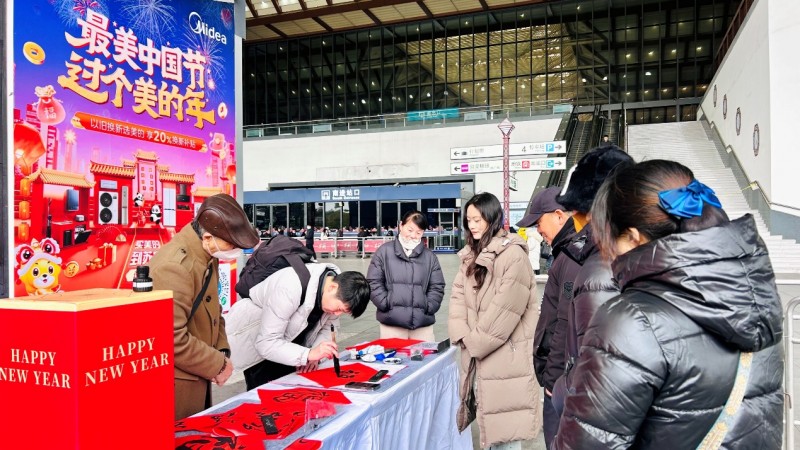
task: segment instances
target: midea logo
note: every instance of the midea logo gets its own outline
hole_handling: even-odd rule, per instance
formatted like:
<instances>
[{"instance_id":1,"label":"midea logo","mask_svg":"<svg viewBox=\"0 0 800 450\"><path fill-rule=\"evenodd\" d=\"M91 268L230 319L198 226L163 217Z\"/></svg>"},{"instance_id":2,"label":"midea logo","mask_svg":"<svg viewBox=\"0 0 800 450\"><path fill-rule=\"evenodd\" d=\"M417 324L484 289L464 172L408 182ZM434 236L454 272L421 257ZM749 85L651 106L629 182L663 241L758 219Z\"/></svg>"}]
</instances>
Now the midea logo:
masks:
<instances>
[{"instance_id":1,"label":"midea logo","mask_svg":"<svg viewBox=\"0 0 800 450\"><path fill-rule=\"evenodd\" d=\"M220 42L225 45L227 44L227 39L225 35L216 31L214 27L209 27L209 25L203 21L201 16L196 12L191 12L189 16L189 23L194 33L203 35Z\"/></svg>"}]
</instances>

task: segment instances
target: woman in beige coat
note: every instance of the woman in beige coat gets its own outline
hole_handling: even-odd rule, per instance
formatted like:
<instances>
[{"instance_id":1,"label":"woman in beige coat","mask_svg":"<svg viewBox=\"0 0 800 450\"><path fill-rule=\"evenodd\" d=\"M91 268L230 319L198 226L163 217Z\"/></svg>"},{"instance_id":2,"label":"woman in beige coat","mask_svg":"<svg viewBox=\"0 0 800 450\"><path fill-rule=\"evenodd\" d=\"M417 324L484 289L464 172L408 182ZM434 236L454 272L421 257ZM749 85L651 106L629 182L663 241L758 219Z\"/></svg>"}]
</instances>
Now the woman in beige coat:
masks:
<instances>
[{"instance_id":1,"label":"woman in beige coat","mask_svg":"<svg viewBox=\"0 0 800 450\"><path fill-rule=\"evenodd\" d=\"M533 338L538 315L533 274L527 254L527 244L518 236L503 229L503 213L498 199L490 193L480 193L467 202L464 217L467 245L459 253L461 266L453 284L449 316L449 333L451 341L461 347L461 398L467 398L463 388L470 365L471 358L475 358L476 375L474 387L477 400L477 420L480 431L480 444L482 448L509 450L520 449L523 441L535 438L541 430L541 408L538 385L535 379L533 367Z\"/></svg>"}]
</instances>

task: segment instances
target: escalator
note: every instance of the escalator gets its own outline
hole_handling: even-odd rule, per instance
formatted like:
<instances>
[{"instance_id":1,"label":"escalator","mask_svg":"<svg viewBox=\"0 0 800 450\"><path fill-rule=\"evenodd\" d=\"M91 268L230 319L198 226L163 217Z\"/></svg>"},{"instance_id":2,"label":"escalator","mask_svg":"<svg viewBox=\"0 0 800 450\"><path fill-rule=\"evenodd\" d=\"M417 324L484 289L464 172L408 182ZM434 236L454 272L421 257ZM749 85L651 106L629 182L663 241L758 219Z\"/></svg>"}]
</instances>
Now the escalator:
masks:
<instances>
[{"instance_id":1,"label":"escalator","mask_svg":"<svg viewBox=\"0 0 800 450\"><path fill-rule=\"evenodd\" d=\"M570 124L563 139L567 141L566 170L551 171L545 187L562 186L566 178L566 174L588 150L596 146L597 134L600 130L600 122L594 119L599 116L599 108L595 108L595 111L590 113L573 113L570 119Z\"/></svg>"}]
</instances>

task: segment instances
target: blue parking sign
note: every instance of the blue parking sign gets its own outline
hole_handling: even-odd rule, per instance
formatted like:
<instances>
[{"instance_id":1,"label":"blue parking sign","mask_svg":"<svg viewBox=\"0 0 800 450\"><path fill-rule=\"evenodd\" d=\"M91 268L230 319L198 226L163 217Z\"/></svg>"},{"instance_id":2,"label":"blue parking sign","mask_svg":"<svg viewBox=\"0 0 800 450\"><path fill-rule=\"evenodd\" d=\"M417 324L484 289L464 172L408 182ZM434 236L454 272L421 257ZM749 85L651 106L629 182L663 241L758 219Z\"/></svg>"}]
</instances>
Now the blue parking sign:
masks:
<instances>
[{"instance_id":1,"label":"blue parking sign","mask_svg":"<svg viewBox=\"0 0 800 450\"><path fill-rule=\"evenodd\" d=\"M553 143L550 143L546 144L546 152L554 152L555 148Z\"/></svg>"}]
</instances>

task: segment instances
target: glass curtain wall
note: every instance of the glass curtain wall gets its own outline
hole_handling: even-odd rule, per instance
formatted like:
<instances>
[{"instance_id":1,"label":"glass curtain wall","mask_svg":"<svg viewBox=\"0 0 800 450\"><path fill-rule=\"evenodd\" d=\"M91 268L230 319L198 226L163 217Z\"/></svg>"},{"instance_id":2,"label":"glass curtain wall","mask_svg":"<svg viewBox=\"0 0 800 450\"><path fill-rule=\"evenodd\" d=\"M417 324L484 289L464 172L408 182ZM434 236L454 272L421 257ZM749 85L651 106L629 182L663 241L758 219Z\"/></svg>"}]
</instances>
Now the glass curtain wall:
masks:
<instances>
[{"instance_id":1,"label":"glass curtain wall","mask_svg":"<svg viewBox=\"0 0 800 450\"><path fill-rule=\"evenodd\" d=\"M737 0L585 0L550 2L522 7L358 30L342 33L245 45L244 100L245 125L365 116L454 107L524 104L549 101L570 102L579 105L634 102L702 96L713 73L714 56L737 5Z\"/></svg>"}]
</instances>

